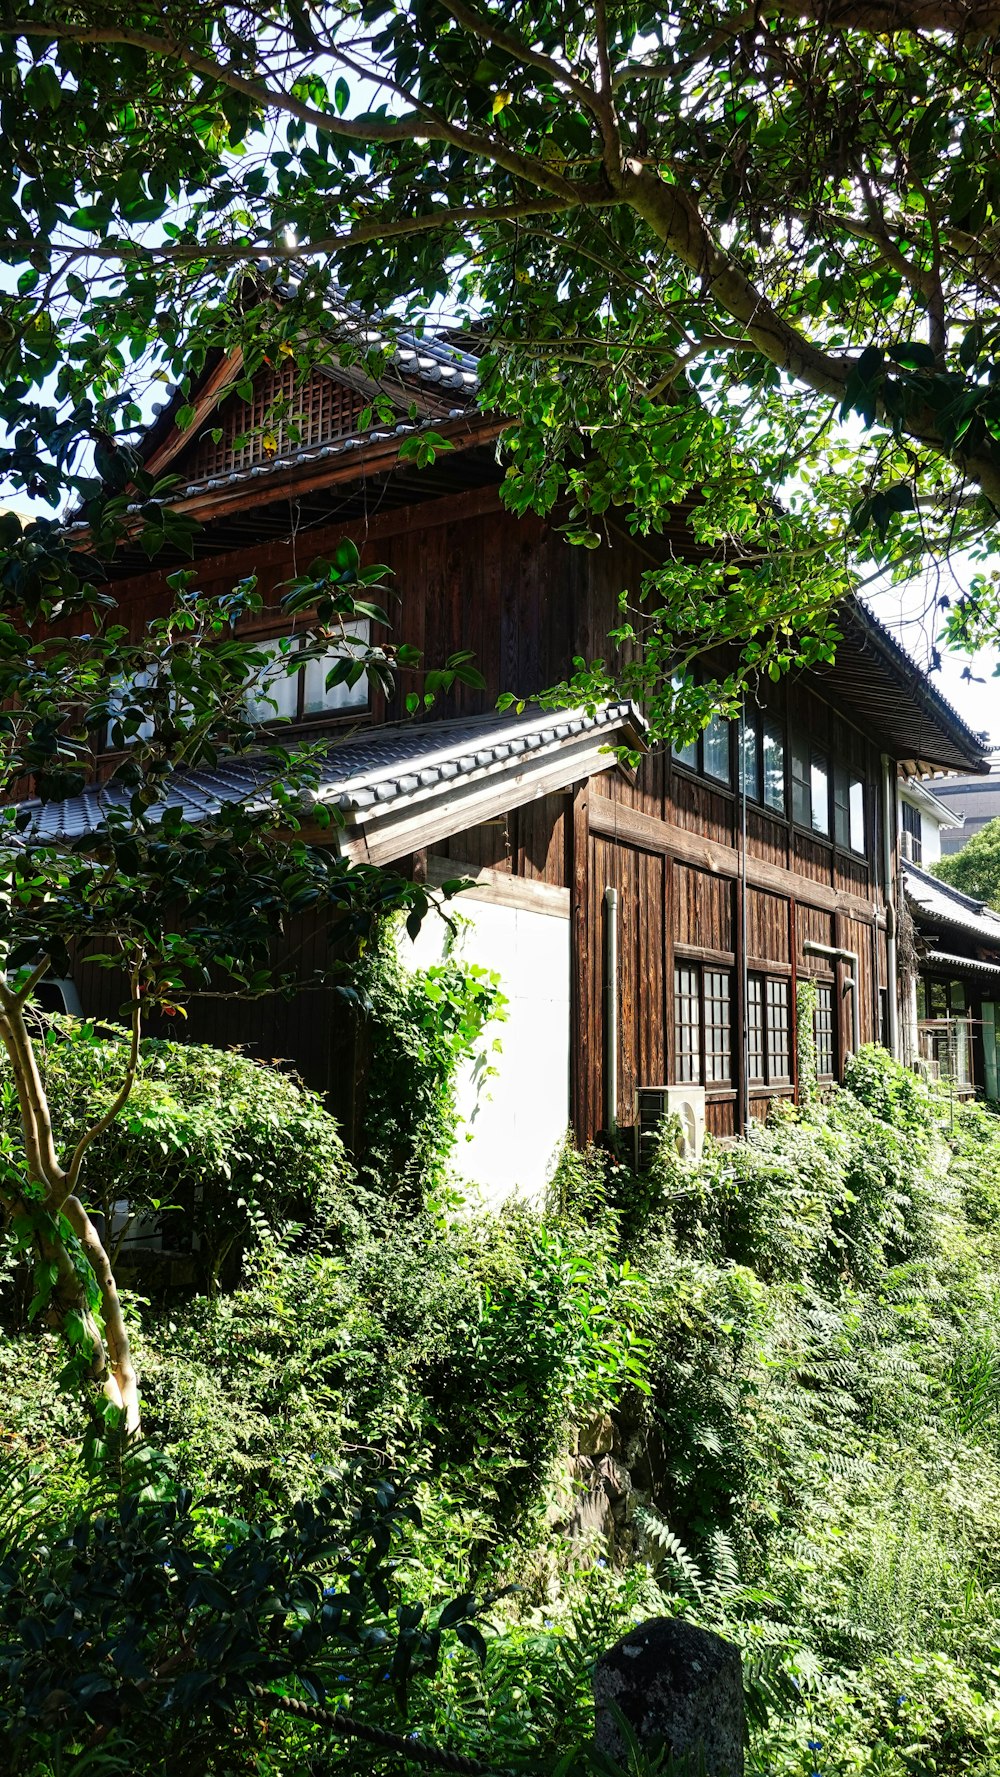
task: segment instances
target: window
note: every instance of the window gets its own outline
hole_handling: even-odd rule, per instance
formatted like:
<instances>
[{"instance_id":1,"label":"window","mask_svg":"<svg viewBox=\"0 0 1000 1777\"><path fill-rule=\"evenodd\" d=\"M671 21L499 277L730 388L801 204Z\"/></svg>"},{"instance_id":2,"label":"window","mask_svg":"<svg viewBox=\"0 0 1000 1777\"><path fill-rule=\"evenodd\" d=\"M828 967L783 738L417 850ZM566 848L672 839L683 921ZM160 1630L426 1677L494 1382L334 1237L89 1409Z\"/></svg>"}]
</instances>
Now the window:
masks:
<instances>
[{"instance_id":1,"label":"window","mask_svg":"<svg viewBox=\"0 0 1000 1777\"><path fill-rule=\"evenodd\" d=\"M790 1084L791 1072L789 1017L789 982L783 979L778 980L769 978L766 982L766 1025L768 1080L769 1084Z\"/></svg>"},{"instance_id":2,"label":"window","mask_svg":"<svg viewBox=\"0 0 1000 1777\"><path fill-rule=\"evenodd\" d=\"M864 786L861 778L843 766L837 764L834 774L834 836L837 844L863 855L866 851Z\"/></svg>"},{"instance_id":3,"label":"window","mask_svg":"<svg viewBox=\"0 0 1000 1777\"><path fill-rule=\"evenodd\" d=\"M785 777L784 740L781 727L773 721L765 720L763 727L763 767L764 801L765 806L781 814L785 813Z\"/></svg>"},{"instance_id":4,"label":"window","mask_svg":"<svg viewBox=\"0 0 1000 1777\"><path fill-rule=\"evenodd\" d=\"M152 714L146 714L150 700L143 694L154 687L156 680L155 671L151 666L128 677L121 676L114 680L109 699L109 714L105 742L108 749L122 749L150 739L155 728Z\"/></svg>"},{"instance_id":5,"label":"window","mask_svg":"<svg viewBox=\"0 0 1000 1777\"><path fill-rule=\"evenodd\" d=\"M807 739L800 734L794 734L791 745L792 785L792 813L795 823L824 836L830 836L830 772L828 756L821 750L811 747Z\"/></svg>"},{"instance_id":6,"label":"window","mask_svg":"<svg viewBox=\"0 0 1000 1777\"><path fill-rule=\"evenodd\" d=\"M682 745L675 745L672 750L674 760L692 770L726 785L732 782L730 747L731 724L723 717L717 715L712 717L700 736Z\"/></svg>"},{"instance_id":7,"label":"window","mask_svg":"<svg viewBox=\"0 0 1000 1777\"><path fill-rule=\"evenodd\" d=\"M814 1032L817 1076L822 1079L834 1077L835 1070L834 990L832 984L818 983L816 990L816 1002L814 1016Z\"/></svg>"},{"instance_id":8,"label":"window","mask_svg":"<svg viewBox=\"0 0 1000 1777\"><path fill-rule=\"evenodd\" d=\"M785 747L782 727L776 720L752 713L743 717L742 732L740 788L744 789L748 798L784 815L786 804L785 775Z\"/></svg>"},{"instance_id":9,"label":"window","mask_svg":"<svg viewBox=\"0 0 1000 1777\"><path fill-rule=\"evenodd\" d=\"M728 785L731 781L730 748L730 724L720 716L713 716L703 733L702 741L704 774Z\"/></svg>"},{"instance_id":10,"label":"window","mask_svg":"<svg viewBox=\"0 0 1000 1777\"><path fill-rule=\"evenodd\" d=\"M903 840L903 855L918 865L922 862L922 818L918 809L904 801L901 806L903 834L910 837Z\"/></svg>"},{"instance_id":11,"label":"window","mask_svg":"<svg viewBox=\"0 0 1000 1777\"><path fill-rule=\"evenodd\" d=\"M827 757L822 753L813 749L810 761L811 823L813 831L828 836L830 831L829 782L829 767Z\"/></svg>"},{"instance_id":12,"label":"window","mask_svg":"<svg viewBox=\"0 0 1000 1777\"><path fill-rule=\"evenodd\" d=\"M732 1077L732 1037L731 976L728 970L679 965L674 970L674 1010L675 1078L678 1084L705 1082L708 1086L729 1083Z\"/></svg>"},{"instance_id":13,"label":"window","mask_svg":"<svg viewBox=\"0 0 1000 1777\"><path fill-rule=\"evenodd\" d=\"M918 1018L930 1020L931 1055L939 1066L943 1077L953 1079L958 1086L969 1086L973 1079L973 1062L972 1049L973 1027L965 983L959 980L931 979L918 984Z\"/></svg>"},{"instance_id":14,"label":"window","mask_svg":"<svg viewBox=\"0 0 1000 1777\"><path fill-rule=\"evenodd\" d=\"M675 1071L678 1084L698 1083L701 1079L700 1056L700 1002L698 972L695 968L676 967L674 977Z\"/></svg>"},{"instance_id":15,"label":"window","mask_svg":"<svg viewBox=\"0 0 1000 1777\"><path fill-rule=\"evenodd\" d=\"M744 714L741 729L740 769L739 786L749 799L756 802L760 800L760 775L759 760L760 730L755 717Z\"/></svg>"},{"instance_id":16,"label":"window","mask_svg":"<svg viewBox=\"0 0 1000 1777\"><path fill-rule=\"evenodd\" d=\"M792 809L793 819L799 826L811 826L811 789L809 752L800 736L793 735L791 747L792 795Z\"/></svg>"},{"instance_id":17,"label":"window","mask_svg":"<svg viewBox=\"0 0 1000 1777\"><path fill-rule=\"evenodd\" d=\"M338 660L356 657L349 643L354 640L364 648L368 644L370 625L365 620L346 624L347 644L332 641L326 651L296 666L295 658L301 644L296 637L273 638L259 643L259 652L268 658L247 690L247 708L251 721L263 723L284 720L295 721L322 714L366 708L369 702L368 677L363 673L353 686L342 681L327 688L326 680Z\"/></svg>"},{"instance_id":18,"label":"window","mask_svg":"<svg viewBox=\"0 0 1000 1777\"><path fill-rule=\"evenodd\" d=\"M748 982L747 1021L748 1072L751 1083L779 1086L791 1084L790 989L788 979L751 975Z\"/></svg>"},{"instance_id":19,"label":"window","mask_svg":"<svg viewBox=\"0 0 1000 1777\"><path fill-rule=\"evenodd\" d=\"M751 975L748 982L747 1019L748 1057L748 1076L751 1081L757 1082L766 1081L766 1056L764 1042L764 984L761 976Z\"/></svg>"},{"instance_id":20,"label":"window","mask_svg":"<svg viewBox=\"0 0 1000 1777\"><path fill-rule=\"evenodd\" d=\"M731 1076L731 1014L729 973L722 971L706 970L704 974L705 1036L705 1083L729 1082Z\"/></svg>"}]
</instances>

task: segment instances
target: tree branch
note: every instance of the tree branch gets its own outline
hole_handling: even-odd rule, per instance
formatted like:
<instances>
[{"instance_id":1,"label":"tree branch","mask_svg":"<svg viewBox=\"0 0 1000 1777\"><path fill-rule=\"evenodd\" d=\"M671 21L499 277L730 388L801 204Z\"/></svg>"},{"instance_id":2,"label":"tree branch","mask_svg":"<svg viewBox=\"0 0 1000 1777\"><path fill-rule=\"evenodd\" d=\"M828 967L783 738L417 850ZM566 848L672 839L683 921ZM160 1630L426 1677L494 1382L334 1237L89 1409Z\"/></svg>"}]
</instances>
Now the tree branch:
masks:
<instances>
[{"instance_id":1,"label":"tree branch","mask_svg":"<svg viewBox=\"0 0 1000 1777\"><path fill-rule=\"evenodd\" d=\"M142 1016L142 1002L138 992L140 969L138 964L131 972L132 1007L130 1048L124 1079L118 1092L103 1114L80 1136L65 1171L63 1190L66 1197L75 1193L87 1150L111 1125L124 1107L132 1090L138 1069Z\"/></svg>"}]
</instances>

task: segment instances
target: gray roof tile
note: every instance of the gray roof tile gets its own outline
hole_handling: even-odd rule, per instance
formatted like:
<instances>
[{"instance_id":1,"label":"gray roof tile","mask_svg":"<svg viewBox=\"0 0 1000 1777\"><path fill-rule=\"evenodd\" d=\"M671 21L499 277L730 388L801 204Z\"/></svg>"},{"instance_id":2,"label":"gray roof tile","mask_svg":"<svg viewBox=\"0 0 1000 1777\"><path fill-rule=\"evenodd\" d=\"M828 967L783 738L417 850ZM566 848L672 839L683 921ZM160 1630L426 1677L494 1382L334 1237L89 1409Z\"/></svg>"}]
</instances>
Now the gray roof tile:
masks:
<instances>
[{"instance_id":1,"label":"gray roof tile","mask_svg":"<svg viewBox=\"0 0 1000 1777\"><path fill-rule=\"evenodd\" d=\"M305 796L337 807L347 817L392 804L398 797L449 785L457 788L462 778L476 776L514 756L531 757L588 731L609 736L644 733L643 718L629 702L598 706L592 713L574 711L556 715L534 711L518 716L497 713L412 726L402 724L373 729L331 746L322 764L317 789ZM266 807L274 768L265 758L255 755L235 758L210 769L177 773L160 806L180 808L191 822L209 818L227 803L239 802L250 807ZM17 843L71 841L98 832L108 810L128 805L129 791L109 781L62 802L27 802L20 805L34 816Z\"/></svg>"}]
</instances>

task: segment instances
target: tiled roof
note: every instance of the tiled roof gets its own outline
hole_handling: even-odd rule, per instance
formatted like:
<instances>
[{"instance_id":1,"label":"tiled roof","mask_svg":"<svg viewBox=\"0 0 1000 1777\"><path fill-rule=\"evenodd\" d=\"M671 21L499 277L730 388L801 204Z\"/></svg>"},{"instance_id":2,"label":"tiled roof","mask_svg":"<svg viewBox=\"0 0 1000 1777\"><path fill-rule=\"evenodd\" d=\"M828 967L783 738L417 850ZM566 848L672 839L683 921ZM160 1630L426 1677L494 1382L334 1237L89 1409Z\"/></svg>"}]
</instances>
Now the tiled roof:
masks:
<instances>
[{"instance_id":1,"label":"tiled roof","mask_svg":"<svg viewBox=\"0 0 1000 1777\"><path fill-rule=\"evenodd\" d=\"M934 950L929 955L927 960L954 970L958 973L971 972L982 974L995 978L1000 978L1000 963L985 961L964 955L952 954Z\"/></svg>"},{"instance_id":2,"label":"tiled roof","mask_svg":"<svg viewBox=\"0 0 1000 1777\"><path fill-rule=\"evenodd\" d=\"M337 808L348 823L356 826L401 802L409 803L447 791L459 793L511 767L539 765L584 738L597 745L641 742L645 723L631 703L608 703L595 708L550 712L533 711L515 717L498 713L413 726L401 724L374 729L330 747L321 764L318 785L304 794L304 815L317 801ZM270 801L268 790L275 777L274 765L261 756L244 756L208 769L178 773L158 809L180 808L188 821L210 820L228 802L264 809ZM100 830L108 810L128 805L130 791L109 781L62 802L25 802L20 809L33 817L19 836L19 843L79 840Z\"/></svg>"},{"instance_id":3,"label":"tiled roof","mask_svg":"<svg viewBox=\"0 0 1000 1777\"><path fill-rule=\"evenodd\" d=\"M903 878L906 896L918 926L925 922L958 931L1000 950L1000 915L987 907L985 903L964 894L929 875L911 863L904 863Z\"/></svg>"}]
</instances>

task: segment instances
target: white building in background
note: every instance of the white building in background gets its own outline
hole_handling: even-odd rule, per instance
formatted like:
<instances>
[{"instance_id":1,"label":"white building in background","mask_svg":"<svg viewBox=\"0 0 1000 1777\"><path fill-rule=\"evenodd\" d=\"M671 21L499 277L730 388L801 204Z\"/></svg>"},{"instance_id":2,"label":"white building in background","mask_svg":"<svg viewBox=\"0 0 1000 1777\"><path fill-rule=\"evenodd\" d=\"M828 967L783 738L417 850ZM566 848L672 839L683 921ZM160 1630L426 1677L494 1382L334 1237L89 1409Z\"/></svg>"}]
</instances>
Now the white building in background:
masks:
<instances>
[{"instance_id":1,"label":"white building in background","mask_svg":"<svg viewBox=\"0 0 1000 1777\"><path fill-rule=\"evenodd\" d=\"M946 848L942 840L942 833L961 830L965 819L960 811L948 805L916 778L902 778L899 782L899 819L900 847L903 860L926 870L933 868Z\"/></svg>"}]
</instances>

